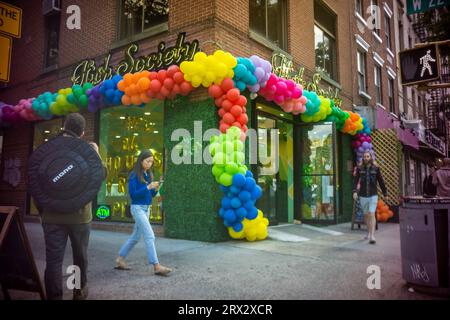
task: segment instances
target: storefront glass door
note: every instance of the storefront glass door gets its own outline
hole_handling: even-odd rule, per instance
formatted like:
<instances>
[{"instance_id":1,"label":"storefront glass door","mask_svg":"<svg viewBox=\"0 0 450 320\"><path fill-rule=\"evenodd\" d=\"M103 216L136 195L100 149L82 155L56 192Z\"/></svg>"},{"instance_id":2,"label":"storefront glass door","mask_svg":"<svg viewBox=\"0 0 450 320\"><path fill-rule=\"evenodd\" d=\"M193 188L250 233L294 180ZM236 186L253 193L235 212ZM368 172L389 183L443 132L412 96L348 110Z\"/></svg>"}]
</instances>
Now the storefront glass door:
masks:
<instances>
[{"instance_id":1,"label":"storefront glass door","mask_svg":"<svg viewBox=\"0 0 450 320\"><path fill-rule=\"evenodd\" d=\"M333 123L324 123L322 124L302 124L300 127L300 140L301 150L299 167L295 167L300 173L300 200L298 205L300 205L301 220L316 223L335 223L337 210L336 205L336 172L335 168L336 158L335 135Z\"/></svg>"},{"instance_id":2,"label":"storefront glass door","mask_svg":"<svg viewBox=\"0 0 450 320\"><path fill-rule=\"evenodd\" d=\"M262 107L258 109L257 123L258 133L258 161L257 182L263 190L263 194L257 203L257 207L262 210L264 214L269 220L271 224L277 224L281 222L292 222L294 217L293 190L294 186L293 169L293 125L281 118L276 117L268 112L262 112ZM277 130L275 138L271 137L271 130ZM270 112L270 109L265 110Z\"/></svg>"}]
</instances>

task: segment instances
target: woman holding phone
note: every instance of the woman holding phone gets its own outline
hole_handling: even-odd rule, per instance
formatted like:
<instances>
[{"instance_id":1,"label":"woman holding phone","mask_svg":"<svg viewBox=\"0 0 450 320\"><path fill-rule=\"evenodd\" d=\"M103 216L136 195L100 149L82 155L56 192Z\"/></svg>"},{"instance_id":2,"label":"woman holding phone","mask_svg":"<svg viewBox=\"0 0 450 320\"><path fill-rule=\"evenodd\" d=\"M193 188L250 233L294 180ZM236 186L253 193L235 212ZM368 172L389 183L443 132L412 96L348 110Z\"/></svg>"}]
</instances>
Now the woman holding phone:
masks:
<instances>
[{"instance_id":1,"label":"woman holding phone","mask_svg":"<svg viewBox=\"0 0 450 320\"><path fill-rule=\"evenodd\" d=\"M159 263L156 252L155 243L155 237L149 219L149 208L152 202L152 198L157 194L159 187L159 182L153 182L153 175L151 169L154 162L153 153L149 150L145 150L140 153L136 163L129 177L129 192L131 199L131 213L135 221L133 232L129 239L125 243L120 250L116 261L118 269L128 270L129 268L125 260L126 257L143 235L149 264L153 265L154 273L158 275L166 275L172 271L171 269L163 266Z\"/></svg>"}]
</instances>

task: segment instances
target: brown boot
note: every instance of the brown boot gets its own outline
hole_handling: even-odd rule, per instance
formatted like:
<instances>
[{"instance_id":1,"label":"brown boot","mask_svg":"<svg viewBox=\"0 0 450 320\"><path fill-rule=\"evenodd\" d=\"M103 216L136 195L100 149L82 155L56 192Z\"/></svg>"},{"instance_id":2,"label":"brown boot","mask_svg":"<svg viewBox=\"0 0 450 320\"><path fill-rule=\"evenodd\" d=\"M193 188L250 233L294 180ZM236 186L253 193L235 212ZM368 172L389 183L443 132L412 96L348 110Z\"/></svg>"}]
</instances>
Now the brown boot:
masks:
<instances>
[{"instance_id":1,"label":"brown boot","mask_svg":"<svg viewBox=\"0 0 450 320\"><path fill-rule=\"evenodd\" d=\"M165 267L161 265L159 267L154 269L154 273L157 275L165 276L173 270L167 267Z\"/></svg>"},{"instance_id":2,"label":"brown boot","mask_svg":"<svg viewBox=\"0 0 450 320\"><path fill-rule=\"evenodd\" d=\"M125 270L129 270L131 269L126 262L123 257L120 256L116 258L116 269Z\"/></svg>"}]
</instances>

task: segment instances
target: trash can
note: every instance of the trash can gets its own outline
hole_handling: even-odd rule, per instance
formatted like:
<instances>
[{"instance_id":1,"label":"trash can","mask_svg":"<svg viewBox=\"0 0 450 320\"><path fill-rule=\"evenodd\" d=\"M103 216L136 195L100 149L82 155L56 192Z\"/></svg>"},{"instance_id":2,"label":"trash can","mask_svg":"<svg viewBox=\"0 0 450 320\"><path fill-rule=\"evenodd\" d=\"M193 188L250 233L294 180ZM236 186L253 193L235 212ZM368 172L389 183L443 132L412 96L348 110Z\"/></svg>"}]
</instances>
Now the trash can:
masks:
<instances>
[{"instance_id":1,"label":"trash can","mask_svg":"<svg viewBox=\"0 0 450 320\"><path fill-rule=\"evenodd\" d=\"M434 198L410 197L404 199L399 211L402 269L403 279L409 283L427 287L440 288L450 288L449 278L450 270L450 255L449 253L450 241L449 233L450 225L449 213L450 209L450 198Z\"/></svg>"}]
</instances>

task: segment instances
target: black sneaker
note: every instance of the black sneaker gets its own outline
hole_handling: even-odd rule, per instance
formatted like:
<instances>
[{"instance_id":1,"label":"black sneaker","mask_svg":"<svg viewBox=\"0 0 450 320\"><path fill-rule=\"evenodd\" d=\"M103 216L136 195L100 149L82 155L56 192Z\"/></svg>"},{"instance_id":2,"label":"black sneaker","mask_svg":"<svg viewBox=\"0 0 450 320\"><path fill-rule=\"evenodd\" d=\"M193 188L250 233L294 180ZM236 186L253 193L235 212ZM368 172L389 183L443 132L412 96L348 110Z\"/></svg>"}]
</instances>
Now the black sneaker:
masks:
<instances>
[{"instance_id":1,"label":"black sneaker","mask_svg":"<svg viewBox=\"0 0 450 320\"><path fill-rule=\"evenodd\" d=\"M88 290L87 286L81 289L74 289L73 292L73 300L86 300L88 296Z\"/></svg>"},{"instance_id":2,"label":"black sneaker","mask_svg":"<svg viewBox=\"0 0 450 320\"><path fill-rule=\"evenodd\" d=\"M376 244L376 241L375 240L371 240L370 239L369 244Z\"/></svg>"}]
</instances>

